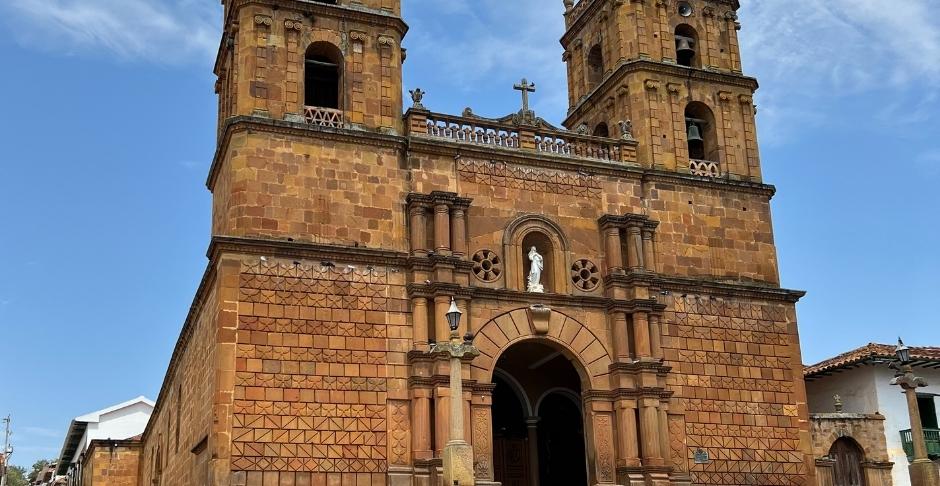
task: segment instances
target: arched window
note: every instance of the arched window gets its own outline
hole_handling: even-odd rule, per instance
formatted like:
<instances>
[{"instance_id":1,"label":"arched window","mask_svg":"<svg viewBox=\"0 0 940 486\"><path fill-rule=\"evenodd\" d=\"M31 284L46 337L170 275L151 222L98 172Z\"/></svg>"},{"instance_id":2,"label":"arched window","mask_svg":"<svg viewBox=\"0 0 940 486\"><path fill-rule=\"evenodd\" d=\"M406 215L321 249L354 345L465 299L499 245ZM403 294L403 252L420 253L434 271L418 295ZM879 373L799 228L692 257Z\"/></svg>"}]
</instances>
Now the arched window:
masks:
<instances>
[{"instance_id":1,"label":"arched window","mask_svg":"<svg viewBox=\"0 0 940 486\"><path fill-rule=\"evenodd\" d=\"M588 82L593 87L600 83L603 77L604 71L604 62L602 49L599 43L593 46L589 52L588 59Z\"/></svg>"},{"instance_id":2,"label":"arched window","mask_svg":"<svg viewBox=\"0 0 940 486\"><path fill-rule=\"evenodd\" d=\"M677 57L677 64L690 67L701 67L700 58L698 54L698 37L696 32L690 25L682 24L675 29L675 41Z\"/></svg>"},{"instance_id":3,"label":"arched window","mask_svg":"<svg viewBox=\"0 0 940 486\"><path fill-rule=\"evenodd\" d=\"M715 162L719 162L719 150L715 119L712 112L705 104L698 102L692 102L686 107L685 116L689 157L694 160L703 160Z\"/></svg>"},{"instance_id":4,"label":"arched window","mask_svg":"<svg viewBox=\"0 0 940 486\"><path fill-rule=\"evenodd\" d=\"M861 464L864 459L864 453L859 445L850 438L844 437L835 441L829 452L829 457L835 461L833 473L833 486L866 486L865 479Z\"/></svg>"},{"instance_id":5,"label":"arched window","mask_svg":"<svg viewBox=\"0 0 940 486\"><path fill-rule=\"evenodd\" d=\"M339 49L330 43L322 42L317 42L310 45L305 54L304 78L305 106L335 109L341 109L341 83L343 71L343 56Z\"/></svg>"},{"instance_id":6,"label":"arched window","mask_svg":"<svg viewBox=\"0 0 940 486\"><path fill-rule=\"evenodd\" d=\"M593 132L593 136L609 138L610 134L609 133L609 129L607 124L602 122L598 124L595 128Z\"/></svg>"}]
</instances>

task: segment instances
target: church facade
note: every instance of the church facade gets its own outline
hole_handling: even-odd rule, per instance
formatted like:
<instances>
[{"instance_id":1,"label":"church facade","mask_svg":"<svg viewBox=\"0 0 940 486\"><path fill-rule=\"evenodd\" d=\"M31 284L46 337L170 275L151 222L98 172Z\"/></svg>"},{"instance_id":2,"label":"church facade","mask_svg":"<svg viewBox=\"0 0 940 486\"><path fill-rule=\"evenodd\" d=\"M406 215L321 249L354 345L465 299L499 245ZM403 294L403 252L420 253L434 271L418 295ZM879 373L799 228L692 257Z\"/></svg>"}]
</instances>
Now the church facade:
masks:
<instances>
[{"instance_id":1,"label":"church facade","mask_svg":"<svg viewBox=\"0 0 940 486\"><path fill-rule=\"evenodd\" d=\"M418 88L404 111L402 76L406 27L397 0L224 0L224 31L217 62L219 106L218 148L206 183L214 198L208 266L173 355L153 416L144 434L139 484L171 486L442 486L442 451L448 440L451 403L461 401L467 440L472 448L475 483L512 486L677 485L811 485L814 473L795 308L802 293L780 288L769 203L776 190L761 179L752 97L758 82L741 73L736 0L565 0L564 60L568 68L570 111L559 129L527 108L500 119L431 112ZM445 316L453 300L463 313L459 333L471 335L480 355L462 361L463 395L451 397L449 357L431 348L451 334ZM524 79L517 87L526 100L535 86Z\"/></svg>"}]
</instances>

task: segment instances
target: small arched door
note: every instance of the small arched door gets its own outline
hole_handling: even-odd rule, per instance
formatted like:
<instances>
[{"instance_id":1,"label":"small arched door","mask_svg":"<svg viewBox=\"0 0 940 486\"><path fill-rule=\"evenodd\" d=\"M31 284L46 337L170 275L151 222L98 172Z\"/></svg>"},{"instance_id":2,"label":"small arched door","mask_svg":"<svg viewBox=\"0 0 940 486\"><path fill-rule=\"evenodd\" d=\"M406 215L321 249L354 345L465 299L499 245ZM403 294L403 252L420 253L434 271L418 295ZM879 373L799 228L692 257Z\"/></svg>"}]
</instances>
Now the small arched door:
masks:
<instances>
[{"instance_id":1,"label":"small arched door","mask_svg":"<svg viewBox=\"0 0 940 486\"><path fill-rule=\"evenodd\" d=\"M835 462L833 473L833 486L864 486L866 485L861 464L863 460L863 452L854 440L847 438L839 438L832 446L828 454Z\"/></svg>"}]
</instances>

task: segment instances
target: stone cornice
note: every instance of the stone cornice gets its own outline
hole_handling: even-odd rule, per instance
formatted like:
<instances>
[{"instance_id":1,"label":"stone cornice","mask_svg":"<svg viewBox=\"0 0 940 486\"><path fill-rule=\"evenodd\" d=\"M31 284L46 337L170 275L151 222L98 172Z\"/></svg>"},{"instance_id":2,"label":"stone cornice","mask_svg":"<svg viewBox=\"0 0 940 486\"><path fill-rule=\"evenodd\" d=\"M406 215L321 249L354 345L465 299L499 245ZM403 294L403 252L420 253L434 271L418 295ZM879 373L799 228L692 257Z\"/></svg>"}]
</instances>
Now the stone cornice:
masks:
<instances>
[{"instance_id":1,"label":"stone cornice","mask_svg":"<svg viewBox=\"0 0 940 486\"><path fill-rule=\"evenodd\" d=\"M212 260L218 259L220 255L227 253L313 260L339 261L381 266L404 267L408 259L407 253L397 251L372 248L269 239L249 237L214 236L211 241L207 255Z\"/></svg>"},{"instance_id":2,"label":"stone cornice","mask_svg":"<svg viewBox=\"0 0 940 486\"><path fill-rule=\"evenodd\" d=\"M208 189L212 191L231 138L233 134L246 131L250 132L254 131L292 136L317 138L321 139L355 143L363 145L402 150L405 146L405 139L399 136L367 131L342 128L321 127L305 124L254 116L236 116L225 121L207 178L206 185Z\"/></svg>"},{"instance_id":3,"label":"stone cornice","mask_svg":"<svg viewBox=\"0 0 940 486\"><path fill-rule=\"evenodd\" d=\"M333 5L309 0L232 0L225 23L227 25L237 18L238 12L242 7L249 5L256 5L276 7L278 9L289 9L304 14L325 17L336 17L375 26L393 28L402 38L406 35L409 29L408 25L400 17L385 11L358 6Z\"/></svg>"},{"instance_id":4,"label":"stone cornice","mask_svg":"<svg viewBox=\"0 0 940 486\"><path fill-rule=\"evenodd\" d=\"M807 293L803 291L785 289L769 284L720 281L715 279L695 278L674 276L658 275L654 282L659 289L666 291L681 292L729 297L750 298L759 300L778 301L793 303L797 302Z\"/></svg>"},{"instance_id":5,"label":"stone cornice","mask_svg":"<svg viewBox=\"0 0 940 486\"><path fill-rule=\"evenodd\" d=\"M776 191L774 186L755 182L703 177L642 167L637 164L620 164L588 159L557 156L541 153L516 149L506 149L492 146L453 142L445 139L413 135L408 137L408 148L410 152L435 155L451 158L464 157L505 162L530 167L567 171L578 173L588 171L593 175L653 182L663 182L716 190L727 190L760 195L772 198Z\"/></svg>"},{"instance_id":6,"label":"stone cornice","mask_svg":"<svg viewBox=\"0 0 940 486\"><path fill-rule=\"evenodd\" d=\"M622 60L614 70L592 91L569 110L569 114L563 122L564 126L569 127L575 118L581 115L580 110L588 108L605 99L608 92L621 85L622 78L629 74L640 72L644 72L712 83L718 86L730 86L748 89L752 92L756 91L759 85L756 79L745 75L713 71L642 59Z\"/></svg>"},{"instance_id":7,"label":"stone cornice","mask_svg":"<svg viewBox=\"0 0 940 486\"><path fill-rule=\"evenodd\" d=\"M811 420L869 420L882 421L886 420L884 416L879 414L868 414L852 413L837 412L833 413L820 413L810 414L809 416Z\"/></svg>"}]
</instances>

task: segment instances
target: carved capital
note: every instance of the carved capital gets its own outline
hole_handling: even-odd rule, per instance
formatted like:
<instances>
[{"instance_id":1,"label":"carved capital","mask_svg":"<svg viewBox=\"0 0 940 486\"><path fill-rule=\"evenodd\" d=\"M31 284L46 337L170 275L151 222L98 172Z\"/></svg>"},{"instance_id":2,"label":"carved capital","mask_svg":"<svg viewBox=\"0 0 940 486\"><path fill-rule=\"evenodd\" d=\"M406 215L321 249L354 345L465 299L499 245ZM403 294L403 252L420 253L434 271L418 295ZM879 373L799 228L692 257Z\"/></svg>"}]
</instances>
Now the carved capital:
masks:
<instances>
[{"instance_id":1,"label":"carved capital","mask_svg":"<svg viewBox=\"0 0 940 486\"><path fill-rule=\"evenodd\" d=\"M263 15L254 15L254 23L259 26L270 27L273 25L273 20L271 17Z\"/></svg>"},{"instance_id":2,"label":"carved capital","mask_svg":"<svg viewBox=\"0 0 940 486\"><path fill-rule=\"evenodd\" d=\"M735 22L738 20L738 16L736 12L734 11L728 11L723 14L724 19L727 21L731 22Z\"/></svg>"},{"instance_id":3,"label":"carved capital","mask_svg":"<svg viewBox=\"0 0 940 486\"><path fill-rule=\"evenodd\" d=\"M749 105L753 105L753 97L749 95L740 95L738 98L740 103L743 104Z\"/></svg>"},{"instance_id":4,"label":"carved capital","mask_svg":"<svg viewBox=\"0 0 940 486\"><path fill-rule=\"evenodd\" d=\"M732 100L733 96L734 95L730 92L724 91L719 91L718 93L718 97L719 101L724 102L728 102Z\"/></svg>"},{"instance_id":5,"label":"carved capital","mask_svg":"<svg viewBox=\"0 0 940 486\"><path fill-rule=\"evenodd\" d=\"M714 17L716 14L716 12L714 8L710 6L707 6L702 9L702 13L703 17L710 18Z\"/></svg>"},{"instance_id":6,"label":"carved capital","mask_svg":"<svg viewBox=\"0 0 940 486\"><path fill-rule=\"evenodd\" d=\"M629 90L626 86L622 85L617 88L616 92L618 97L624 97L628 96L629 92Z\"/></svg>"},{"instance_id":7,"label":"carved capital","mask_svg":"<svg viewBox=\"0 0 940 486\"><path fill-rule=\"evenodd\" d=\"M656 0L656 1L655 5L660 8L664 9L668 9L670 5L670 4L669 0Z\"/></svg>"},{"instance_id":8,"label":"carved capital","mask_svg":"<svg viewBox=\"0 0 940 486\"><path fill-rule=\"evenodd\" d=\"M379 47L388 48L392 47L396 45L395 39L389 36L379 36L378 41Z\"/></svg>"},{"instance_id":9,"label":"carved capital","mask_svg":"<svg viewBox=\"0 0 940 486\"><path fill-rule=\"evenodd\" d=\"M366 32L358 31L349 31L349 39L354 42L365 43L366 39L368 38L368 34Z\"/></svg>"},{"instance_id":10,"label":"carved capital","mask_svg":"<svg viewBox=\"0 0 940 486\"><path fill-rule=\"evenodd\" d=\"M289 19L284 21L285 30L289 32L292 31L300 32L302 30L303 24L301 20Z\"/></svg>"},{"instance_id":11,"label":"carved capital","mask_svg":"<svg viewBox=\"0 0 940 486\"><path fill-rule=\"evenodd\" d=\"M667 83L667 89L669 93L674 94L679 94L681 89L681 85L677 83Z\"/></svg>"},{"instance_id":12,"label":"carved capital","mask_svg":"<svg viewBox=\"0 0 940 486\"><path fill-rule=\"evenodd\" d=\"M661 83L659 80L647 79L644 84L645 88L648 90L659 90L661 87Z\"/></svg>"}]
</instances>

